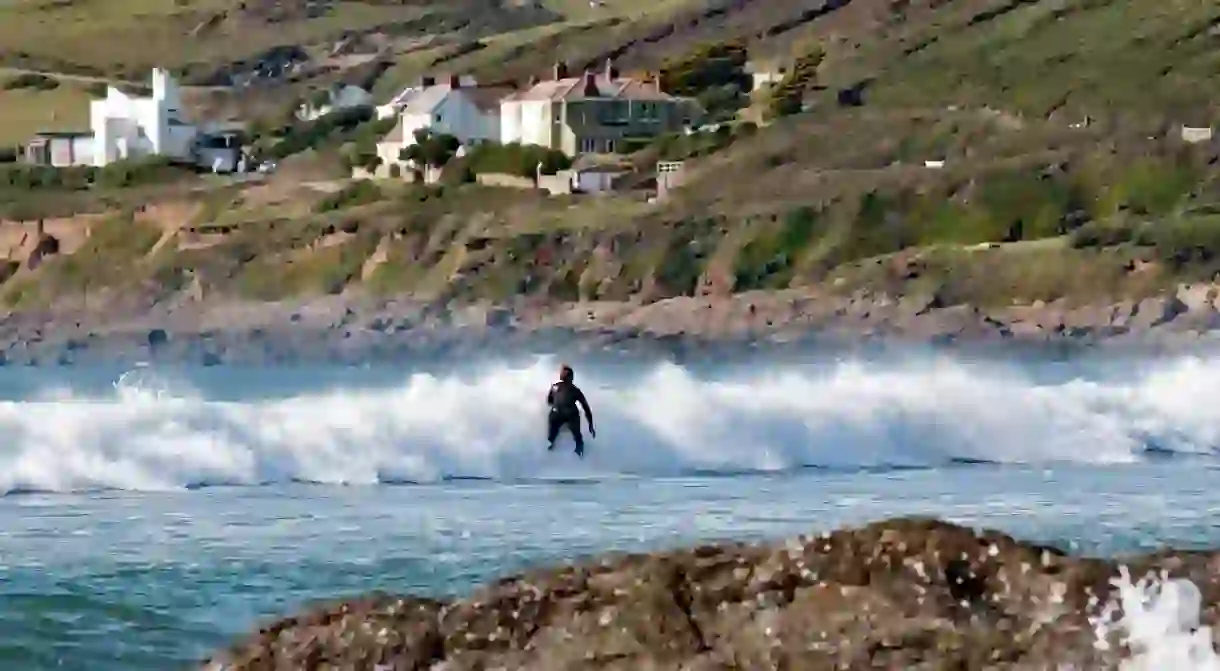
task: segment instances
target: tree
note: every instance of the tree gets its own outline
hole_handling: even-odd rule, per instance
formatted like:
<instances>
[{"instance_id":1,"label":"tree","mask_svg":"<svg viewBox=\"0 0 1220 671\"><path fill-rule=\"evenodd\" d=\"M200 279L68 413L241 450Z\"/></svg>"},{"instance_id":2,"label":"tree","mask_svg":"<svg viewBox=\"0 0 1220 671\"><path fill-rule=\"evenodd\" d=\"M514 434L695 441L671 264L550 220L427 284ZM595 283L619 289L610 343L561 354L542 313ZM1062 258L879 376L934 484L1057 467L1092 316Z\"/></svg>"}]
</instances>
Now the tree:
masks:
<instances>
[{"instance_id":1,"label":"tree","mask_svg":"<svg viewBox=\"0 0 1220 671\"><path fill-rule=\"evenodd\" d=\"M413 161L418 165L439 168L443 167L453 158L461 144L455 136L447 134L434 134L421 128L414 133L416 142L401 152L400 158Z\"/></svg>"},{"instance_id":2,"label":"tree","mask_svg":"<svg viewBox=\"0 0 1220 671\"><path fill-rule=\"evenodd\" d=\"M795 59L792 70L777 83L772 90L770 98L769 113L770 118L777 118L799 113L803 110L805 96L817 82L817 71L824 58L824 52L819 45L812 44L805 47Z\"/></svg>"}]
</instances>

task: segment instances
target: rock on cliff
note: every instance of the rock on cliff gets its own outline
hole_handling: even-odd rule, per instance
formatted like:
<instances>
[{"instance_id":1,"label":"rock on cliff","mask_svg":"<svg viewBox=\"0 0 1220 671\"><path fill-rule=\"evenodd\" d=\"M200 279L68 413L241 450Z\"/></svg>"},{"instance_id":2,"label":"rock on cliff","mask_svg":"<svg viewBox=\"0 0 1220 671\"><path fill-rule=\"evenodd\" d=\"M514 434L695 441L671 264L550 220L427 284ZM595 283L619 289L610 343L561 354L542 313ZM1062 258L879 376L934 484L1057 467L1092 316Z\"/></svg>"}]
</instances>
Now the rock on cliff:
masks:
<instances>
[{"instance_id":1,"label":"rock on cliff","mask_svg":"<svg viewBox=\"0 0 1220 671\"><path fill-rule=\"evenodd\" d=\"M539 571L491 583L467 598L450 602L383 595L319 606L306 614L278 621L203 666L210 671L313 669L465 671L491 669L539 671L593 669L700 671L762 669L1003 669L1116 668L1121 655L1139 654L1139 641L1124 640L1121 626L1113 627L1108 646L1096 644L1105 606L1116 603L1121 568L1117 562L1073 557L992 531L980 532L934 520L898 519L772 545L724 544L660 553L608 557L594 563ZM1189 579L1201 590L1204 605L1220 599L1220 553L1179 552L1126 560L1134 581L1151 570ZM1207 605L1202 620L1215 621L1216 607Z\"/></svg>"}]
</instances>

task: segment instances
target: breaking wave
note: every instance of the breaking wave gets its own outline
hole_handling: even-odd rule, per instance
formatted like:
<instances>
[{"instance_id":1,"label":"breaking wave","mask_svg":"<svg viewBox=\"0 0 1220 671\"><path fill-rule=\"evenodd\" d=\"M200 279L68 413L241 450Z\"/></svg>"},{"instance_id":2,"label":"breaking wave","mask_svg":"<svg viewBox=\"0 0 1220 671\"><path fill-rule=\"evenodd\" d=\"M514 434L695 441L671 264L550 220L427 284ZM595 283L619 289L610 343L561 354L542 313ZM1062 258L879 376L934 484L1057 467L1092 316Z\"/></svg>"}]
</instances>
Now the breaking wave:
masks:
<instances>
[{"instance_id":1,"label":"breaking wave","mask_svg":"<svg viewBox=\"0 0 1220 671\"><path fill-rule=\"evenodd\" d=\"M827 468L932 467L965 462L1010 463L1070 462L1117 464L1149 459L1151 454L1211 454L1220 443L1220 365L1209 358L1185 358L1117 376L1040 380L1018 367L938 359L899 365L859 362L764 368L710 378L668 363L626 377L619 371L581 366L578 381L593 402L599 433L583 463L562 443L559 455L545 452L541 398L554 372L553 362L488 366L476 374L414 374L389 387L350 387L247 402L216 401L148 367L123 376L112 393L81 396L67 390L0 404L0 492L109 488L158 489L227 484L249 485L291 481L354 484L425 482L448 478L529 479L539 477L655 476L787 470L813 466Z\"/></svg>"}]
</instances>

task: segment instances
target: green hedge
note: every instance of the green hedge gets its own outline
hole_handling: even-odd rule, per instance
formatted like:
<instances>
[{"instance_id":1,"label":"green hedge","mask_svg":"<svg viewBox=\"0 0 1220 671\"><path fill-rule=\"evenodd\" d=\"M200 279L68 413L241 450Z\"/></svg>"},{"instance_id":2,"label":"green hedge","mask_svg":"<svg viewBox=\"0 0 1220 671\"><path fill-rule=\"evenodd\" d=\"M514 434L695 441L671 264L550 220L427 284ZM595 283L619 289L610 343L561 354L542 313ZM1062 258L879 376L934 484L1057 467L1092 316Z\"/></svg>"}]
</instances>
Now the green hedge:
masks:
<instances>
[{"instance_id":1,"label":"green hedge","mask_svg":"<svg viewBox=\"0 0 1220 671\"><path fill-rule=\"evenodd\" d=\"M491 173L510 174L530 178L534 177L539 164L542 163L542 174L554 174L571 166L571 160L559 150L550 149L537 145L483 143L476 146L466 156L466 164L472 173L477 174Z\"/></svg>"},{"instance_id":2,"label":"green hedge","mask_svg":"<svg viewBox=\"0 0 1220 671\"><path fill-rule=\"evenodd\" d=\"M0 167L0 189L35 190L39 189L72 191L88 189L95 186L99 188L122 188L147 184L167 182L181 177L186 173L186 169L173 165L166 159L159 157L150 157L116 162L101 168L90 166L57 167L25 164L11 164Z\"/></svg>"},{"instance_id":3,"label":"green hedge","mask_svg":"<svg viewBox=\"0 0 1220 671\"><path fill-rule=\"evenodd\" d=\"M6 80L3 85L4 90L13 90L30 89L47 91L56 89L61 85L57 79L44 75L33 73L23 73L12 77Z\"/></svg>"}]
</instances>

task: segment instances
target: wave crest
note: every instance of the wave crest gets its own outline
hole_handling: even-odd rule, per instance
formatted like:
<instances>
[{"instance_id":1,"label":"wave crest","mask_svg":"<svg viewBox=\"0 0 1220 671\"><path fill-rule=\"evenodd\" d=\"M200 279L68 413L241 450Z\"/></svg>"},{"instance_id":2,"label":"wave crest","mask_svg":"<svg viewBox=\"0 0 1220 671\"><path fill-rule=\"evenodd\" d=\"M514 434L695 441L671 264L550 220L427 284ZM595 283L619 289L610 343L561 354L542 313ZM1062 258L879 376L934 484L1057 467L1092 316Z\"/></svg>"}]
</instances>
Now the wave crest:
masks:
<instances>
[{"instance_id":1,"label":"wave crest","mask_svg":"<svg viewBox=\"0 0 1220 671\"><path fill-rule=\"evenodd\" d=\"M0 491L176 488L209 484L426 482L448 477L507 479L582 475L674 475L686 473L773 471L804 467L937 466L952 463L1034 463L1041 462L1124 463L1142 460L1149 448L1170 453L1210 453L1220 442L1220 418L1211 400L1220 395L1220 372L1210 359L1183 359L1106 380L1078 378L1042 383L1016 368L941 359L903 365L852 362L816 367L777 367L710 379L671 364L629 377L583 368L578 381L593 403L599 434L585 461L545 451L542 398L554 372L547 360L527 367L489 366L476 375L413 374L392 388L346 388L243 403L209 400L182 381L144 367L121 378L112 394L80 398L62 390L53 396L0 403Z\"/></svg>"}]
</instances>

